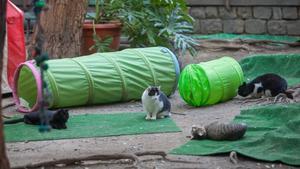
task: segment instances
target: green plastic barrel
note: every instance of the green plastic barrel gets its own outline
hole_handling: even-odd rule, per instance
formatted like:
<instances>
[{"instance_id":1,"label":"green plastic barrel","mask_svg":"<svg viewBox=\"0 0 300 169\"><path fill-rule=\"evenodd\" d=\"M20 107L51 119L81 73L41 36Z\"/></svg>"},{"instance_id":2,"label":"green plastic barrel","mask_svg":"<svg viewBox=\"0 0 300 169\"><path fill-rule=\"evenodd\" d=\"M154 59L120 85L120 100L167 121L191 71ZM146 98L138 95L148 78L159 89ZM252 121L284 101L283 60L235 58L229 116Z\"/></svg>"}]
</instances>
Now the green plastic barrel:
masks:
<instances>
[{"instance_id":1,"label":"green plastic barrel","mask_svg":"<svg viewBox=\"0 0 300 169\"><path fill-rule=\"evenodd\" d=\"M170 95L176 90L180 71L178 62L175 55L169 50L163 47L152 47L150 48L145 48L127 49L119 52L97 53L91 55L74 58L70 58L51 60L47 61L49 68L45 74L45 79L49 87L50 94L49 103L49 108L56 108L85 105L103 104L117 102L123 102L133 100L139 100L144 90L150 85L159 85L166 95ZM40 78L38 69L32 60L24 63L19 66L15 75L13 92L16 104L18 105L20 111L27 112L37 110L39 105L38 103L41 98Z\"/></svg>"},{"instance_id":2,"label":"green plastic barrel","mask_svg":"<svg viewBox=\"0 0 300 169\"><path fill-rule=\"evenodd\" d=\"M230 57L222 57L222 58L206 62L202 62L198 64L193 64L187 65L181 73L179 81L179 92L184 101L193 106L202 106L216 104L216 103L226 101L236 96L238 87L244 82L244 78L242 69L237 61Z\"/></svg>"}]
</instances>

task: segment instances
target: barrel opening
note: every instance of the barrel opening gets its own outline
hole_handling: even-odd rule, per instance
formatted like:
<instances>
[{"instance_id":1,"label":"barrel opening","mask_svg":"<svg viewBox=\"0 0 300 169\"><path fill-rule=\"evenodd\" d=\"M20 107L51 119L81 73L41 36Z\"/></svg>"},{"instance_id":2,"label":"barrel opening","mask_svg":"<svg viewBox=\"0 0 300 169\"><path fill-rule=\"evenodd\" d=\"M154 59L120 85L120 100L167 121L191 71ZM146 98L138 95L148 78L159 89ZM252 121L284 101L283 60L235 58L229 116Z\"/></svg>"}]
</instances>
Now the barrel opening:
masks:
<instances>
[{"instance_id":1,"label":"barrel opening","mask_svg":"<svg viewBox=\"0 0 300 169\"><path fill-rule=\"evenodd\" d=\"M22 64L21 64L16 71L15 76L13 90L13 97L14 95L15 102L20 112L30 112L36 110L38 106L38 102L40 93L40 89L39 85L40 81L39 73L36 68L32 63L26 62Z\"/></svg>"}]
</instances>

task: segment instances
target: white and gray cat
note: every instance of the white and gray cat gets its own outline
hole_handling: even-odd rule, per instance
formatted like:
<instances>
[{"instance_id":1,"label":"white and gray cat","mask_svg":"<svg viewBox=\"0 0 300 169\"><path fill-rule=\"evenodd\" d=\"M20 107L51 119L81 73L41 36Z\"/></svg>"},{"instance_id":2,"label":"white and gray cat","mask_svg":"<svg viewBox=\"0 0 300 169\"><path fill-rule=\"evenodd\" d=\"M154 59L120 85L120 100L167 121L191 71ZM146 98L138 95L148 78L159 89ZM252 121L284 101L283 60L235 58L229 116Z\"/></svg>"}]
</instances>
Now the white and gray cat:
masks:
<instances>
[{"instance_id":1,"label":"white and gray cat","mask_svg":"<svg viewBox=\"0 0 300 169\"><path fill-rule=\"evenodd\" d=\"M142 103L144 111L148 112L145 118L147 120L155 120L158 118L163 118L171 116L171 104L167 97L160 89L160 87L156 86L150 86L143 92L142 99Z\"/></svg>"}]
</instances>

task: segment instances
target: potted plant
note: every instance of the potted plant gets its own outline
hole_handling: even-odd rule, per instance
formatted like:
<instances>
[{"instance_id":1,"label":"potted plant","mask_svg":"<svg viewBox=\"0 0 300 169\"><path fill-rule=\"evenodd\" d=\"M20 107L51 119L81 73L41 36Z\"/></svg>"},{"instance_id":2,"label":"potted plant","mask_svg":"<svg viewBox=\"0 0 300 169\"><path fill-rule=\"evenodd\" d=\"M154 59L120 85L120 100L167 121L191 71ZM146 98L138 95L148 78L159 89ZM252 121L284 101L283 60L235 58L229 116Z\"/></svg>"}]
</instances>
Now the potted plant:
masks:
<instances>
[{"instance_id":1,"label":"potted plant","mask_svg":"<svg viewBox=\"0 0 300 169\"><path fill-rule=\"evenodd\" d=\"M196 53L193 46L197 44L191 36L190 36L193 31L193 18L189 15L185 0L96 0L96 11L94 19L95 22L111 20L112 21L120 21L119 25L122 25L122 36L127 37L130 47L164 46L179 54L183 54L188 50L192 55ZM103 40L103 38L98 38L99 42ZM108 40L107 38L104 44L108 44ZM97 38L93 39L97 41Z\"/></svg>"},{"instance_id":2,"label":"potted plant","mask_svg":"<svg viewBox=\"0 0 300 169\"><path fill-rule=\"evenodd\" d=\"M84 24L83 25L83 37L82 50L82 54L91 54L91 53L107 51L112 50L119 50L121 31L121 23L118 19L113 17L115 12L118 12L107 8L110 1L100 0L95 0L95 13L88 13Z\"/></svg>"}]
</instances>

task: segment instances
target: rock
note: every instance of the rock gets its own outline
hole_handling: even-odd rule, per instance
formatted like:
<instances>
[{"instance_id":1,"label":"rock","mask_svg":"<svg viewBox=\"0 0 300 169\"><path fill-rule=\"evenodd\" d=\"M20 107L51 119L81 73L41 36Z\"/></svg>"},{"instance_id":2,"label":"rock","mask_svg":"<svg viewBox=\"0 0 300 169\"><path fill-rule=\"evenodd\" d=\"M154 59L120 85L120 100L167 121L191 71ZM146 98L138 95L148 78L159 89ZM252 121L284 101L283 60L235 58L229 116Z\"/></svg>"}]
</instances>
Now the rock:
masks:
<instances>
[{"instance_id":1,"label":"rock","mask_svg":"<svg viewBox=\"0 0 300 169\"><path fill-rule=\"evenodd\" d=\"M266 33L266 21L257 19L250 19L245 21L245 33L254 34L261 34Z\"/></svg>"},{"instance_id":2,"label":"rock","mask_svg":"<svg viewBox=\"0 0 300 169\"><path fill-rule=\"evenodd\" d=\"M244 19L247 19L252 17L252 11L251 7L238 7L237 10L237 16Z\"/></svg>"},{"instance_id":3,"label":"rock","mask_svg":"<svg viewBox=\"0 0 300 169\"><path fill-rule=\"evenodd\" d=\"M202 20L200 21L201 33L205 34L209 34L221 32L222 30L222 21L219 19L205 19L207 20Z\"/></svg>"},{"instance_id":4,"label":"rock","mask_svg":"<svg viewBox=\"0 0 300 169\"><path fill-rule=\"evenodd\" d=\"M300 35L300 20L296 21L288 21L287 24L287 34L290 35Z\"/></svg>"},{"instance_id":5,"label":"rock","mask_svg":"<svg viewBox=\"0 0 300 169\"><path fill-rule=\"evenodd\" d=\"M226 33L243 33L244 31L244 21L242 20L224 20L223 23L223 32Z\"/></svg>"},{"instance_id":6,"label":"rock","mask_svg":"<svg viewBox=\"0 0 300 169\"><path fill-rule=\"evenodd\" d=\"M205 14L207 19L216 18L218 17L218 12L217 7L206 7L205 10Z\"/></svg>"},{"instance_id":7,"label":"rock","mask_svg":"<svg viewBox=\"0 0 300 169\"><path fill-rule=\"evenodd\" d=\"M282 11L280 7L273 7L272 10L272 18L277 20L282 19Z\"/></svg>"},{"instance_id":8,"label":"rock","mask_svg":"<svg viewBox=\"0 0 300 169\"><path fill-rule=\"evenodd\" d=\"M228 11L225 7L219 7L219 14L220 18L225 19L233 19L237 17L236 10L236 8L234 7L230 8L232 9Z\"/></svg>"},{"instance_id":9,"label":"rock","mask_svg":"<svg viewBox=\"0 0 300 169\"><path fill-rule=\"evenodd\" d=\"M296 7L283 7L282 10L283 15L283 19L297 19L298 17L298 12Z\"/></svg>"},{"instance_id":10,"label":"rock","mask_svg":"<svg viewBox=\"0 0 300 169\"><path fill-rule=\"evenodd\" d=\"M282 20L277 21L271 20L272 21L268 21L267 25L268 33L274 35L279 35L286 34L287 30L286 29L286 22Z\"/></svg>"},{"instance_id":11,"label":"rock","mask_svg":"<svg viewBox=\"0 0 300 169\"><path fill-rule=\"evenodd\" d=\"M254 6L253 11L254 18L263 19L270 19L272 14L272 9L269 7L255 7Z\"/></svg>"},{"instance_id":12,"label":"rock","mask_svg":"<svg viewBox=\"0 0 300 169\"><path fill-rule=\"evenodd\" d=\"M192 7L190 10L190 15L196 19L204 19L205 17L205 8L203 7Z\"/></svg>"}]
</instances>

